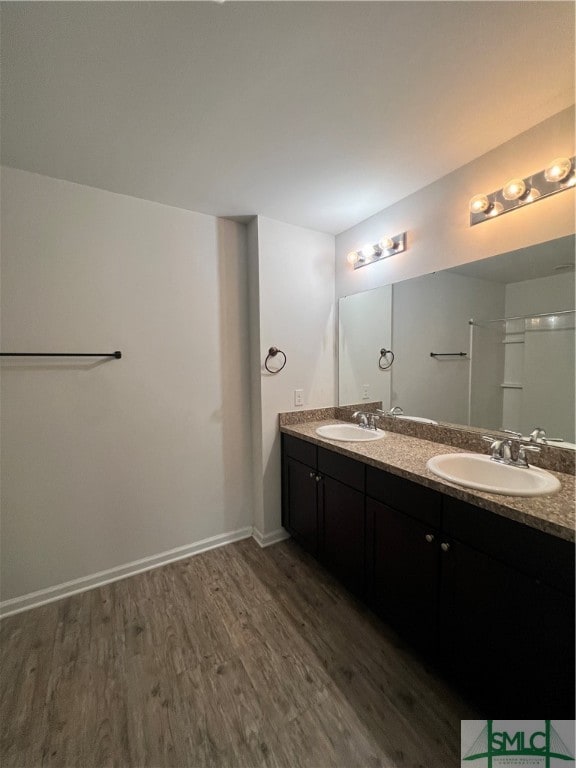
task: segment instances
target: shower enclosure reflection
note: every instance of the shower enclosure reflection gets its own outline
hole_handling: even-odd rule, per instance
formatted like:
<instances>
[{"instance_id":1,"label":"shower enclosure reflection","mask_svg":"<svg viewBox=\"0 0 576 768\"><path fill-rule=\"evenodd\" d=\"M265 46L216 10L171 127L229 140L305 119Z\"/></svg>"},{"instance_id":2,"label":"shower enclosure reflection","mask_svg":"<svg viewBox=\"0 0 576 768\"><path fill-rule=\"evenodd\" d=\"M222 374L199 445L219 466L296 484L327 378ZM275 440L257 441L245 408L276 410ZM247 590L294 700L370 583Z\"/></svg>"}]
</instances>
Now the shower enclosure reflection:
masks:
<instances>
[{"instance_id":1,"label":"shower enclosure reflection","mask_svg":"<svg viewBox=\"0 0 576 768\"><path fill-rule=\"evenodd\" d=\"M527 248L339 299L339 404L381 399L386 410L399 404L408 415L430 418L439 422L492 429L509 429L528 434L536 426L543 427L549 437L574 443L575 340L574 235ZM378 365L381 348L392 349L395 358L391 367L382 371Z\"/></svg>"}]
</instances>

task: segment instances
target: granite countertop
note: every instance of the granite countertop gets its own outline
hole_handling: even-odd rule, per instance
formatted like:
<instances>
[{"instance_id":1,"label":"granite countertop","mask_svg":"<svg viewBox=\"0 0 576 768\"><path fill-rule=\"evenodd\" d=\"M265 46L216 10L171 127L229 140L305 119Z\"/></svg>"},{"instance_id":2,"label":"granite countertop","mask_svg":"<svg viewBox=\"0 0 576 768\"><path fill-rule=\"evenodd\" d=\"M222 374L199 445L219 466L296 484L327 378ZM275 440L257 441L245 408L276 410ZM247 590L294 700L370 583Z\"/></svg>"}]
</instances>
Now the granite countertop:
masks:
<instances>
[{"instance_id":1,"label":"granite countertop","mask_svg":"<svg viewBox=\"0 0 576 768\"><path fill-rule=\"evenodd\" d=\"M536 497L518 497L487 493L455 485L432 474L426 467L427 460L439 454L469 452L455 447L388 431L382 440L360 443L332 441L318 436L315 431L318 426L347 422L332 418L280 426L281 432L294 436L381 469L514 520L569 541L575 541L575 479L573 475L557 472L551 472L561 481L561 489L556 494Z\"/></svg>"}]
</instances>

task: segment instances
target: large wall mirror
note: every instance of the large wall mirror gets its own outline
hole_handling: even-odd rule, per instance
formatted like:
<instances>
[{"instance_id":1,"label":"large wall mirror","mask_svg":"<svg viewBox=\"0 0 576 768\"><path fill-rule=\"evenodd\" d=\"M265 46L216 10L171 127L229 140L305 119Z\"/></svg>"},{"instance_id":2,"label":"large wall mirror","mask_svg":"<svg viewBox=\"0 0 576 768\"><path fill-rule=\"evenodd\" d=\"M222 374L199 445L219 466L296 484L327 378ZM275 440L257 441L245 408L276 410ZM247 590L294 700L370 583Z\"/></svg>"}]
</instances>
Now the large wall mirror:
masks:
<instances>
[{"instance_id":1,"label":"large wall mirror","mask_svg":"<svg viewBox=\"0 0 576 768\"><path fill-rule=\"evenodd\" d=\"M545 429L548 438L558 438L557 445L575 447L575 236L566 237L339 299L339 401L341 405L367 400L382 400L385 410L399 405L407 416L443 423L492 429L509 429L528 434L537 426Z\"/></svg>"}]
</instances>

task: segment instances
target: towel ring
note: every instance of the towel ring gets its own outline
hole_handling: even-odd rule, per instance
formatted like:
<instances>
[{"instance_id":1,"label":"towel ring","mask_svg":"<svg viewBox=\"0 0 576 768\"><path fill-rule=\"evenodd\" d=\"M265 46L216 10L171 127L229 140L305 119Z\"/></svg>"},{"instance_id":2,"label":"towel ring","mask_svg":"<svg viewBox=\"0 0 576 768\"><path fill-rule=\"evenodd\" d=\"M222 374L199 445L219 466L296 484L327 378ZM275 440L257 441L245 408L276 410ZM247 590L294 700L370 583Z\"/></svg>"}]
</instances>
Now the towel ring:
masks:
<instances>
[{"instance_id":1,"label":"towel ring","mask_svg":"<svg viewBox=\"0 0 576 768\"><path fill-rule=\"evenodd\" d=\"M380 351L380 357L378 363L378 365L381 370L386 370L390 368L394 361L394 354L392 350L388 350L383 347ZM386 364L384 365L382 364L383 358ZM390 358L387 356L391 356Z\"/></svg>"},{"instance_id":2,"label":"towel ring","mask_svg":"<svg viewBox=\"0 0 576 768\"><path fill-rule=\"evenodd\" d=\"M281 371L285 366L287 361L286 354L281 350L275 347L270 347L264 365L267 371L272 374L275 374ZM274 370L268 367L269 359L274 357L278 354L283 355L283 361L279 368Z\"/></svg>"}]
</instances>

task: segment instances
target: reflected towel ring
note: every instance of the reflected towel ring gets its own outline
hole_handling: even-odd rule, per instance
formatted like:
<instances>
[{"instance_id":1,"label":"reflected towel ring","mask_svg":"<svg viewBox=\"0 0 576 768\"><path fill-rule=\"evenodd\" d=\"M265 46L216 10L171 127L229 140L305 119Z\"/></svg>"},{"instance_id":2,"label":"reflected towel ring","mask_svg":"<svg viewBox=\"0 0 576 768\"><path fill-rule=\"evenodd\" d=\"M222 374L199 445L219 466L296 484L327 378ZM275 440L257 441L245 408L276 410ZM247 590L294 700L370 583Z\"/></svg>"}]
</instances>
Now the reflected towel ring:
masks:
<instances>
[{"instance_id":1,"label":"reflected towel ring","mask_svg":"<svg viewBox=\"0 0 576 768\"><path fill-rule=\"evenodd\" d=\"M394 354L392 350L388 350L383 347L380 351L380 357L378 363L379 368L382 370L386 370L391 367L394 361ZM382 363L383 359L387 364L383 365Z\"/></svg>"},{"instance_id":2,"label":"reflected towel ring","mask_svg":"<svg viewBox=\"0 0 576 768\"><path fill-rule=\"evenodd\" d=\"M270 347L264 365L267 371L272 374L275 374L281 371L285 366L287 361L286 354L281 350L275 347ZM275 370L268 368L268 363L269 359L274 357L278 354L282 355L284 359L281 366Z\"/></svg>"}]
</instances>

